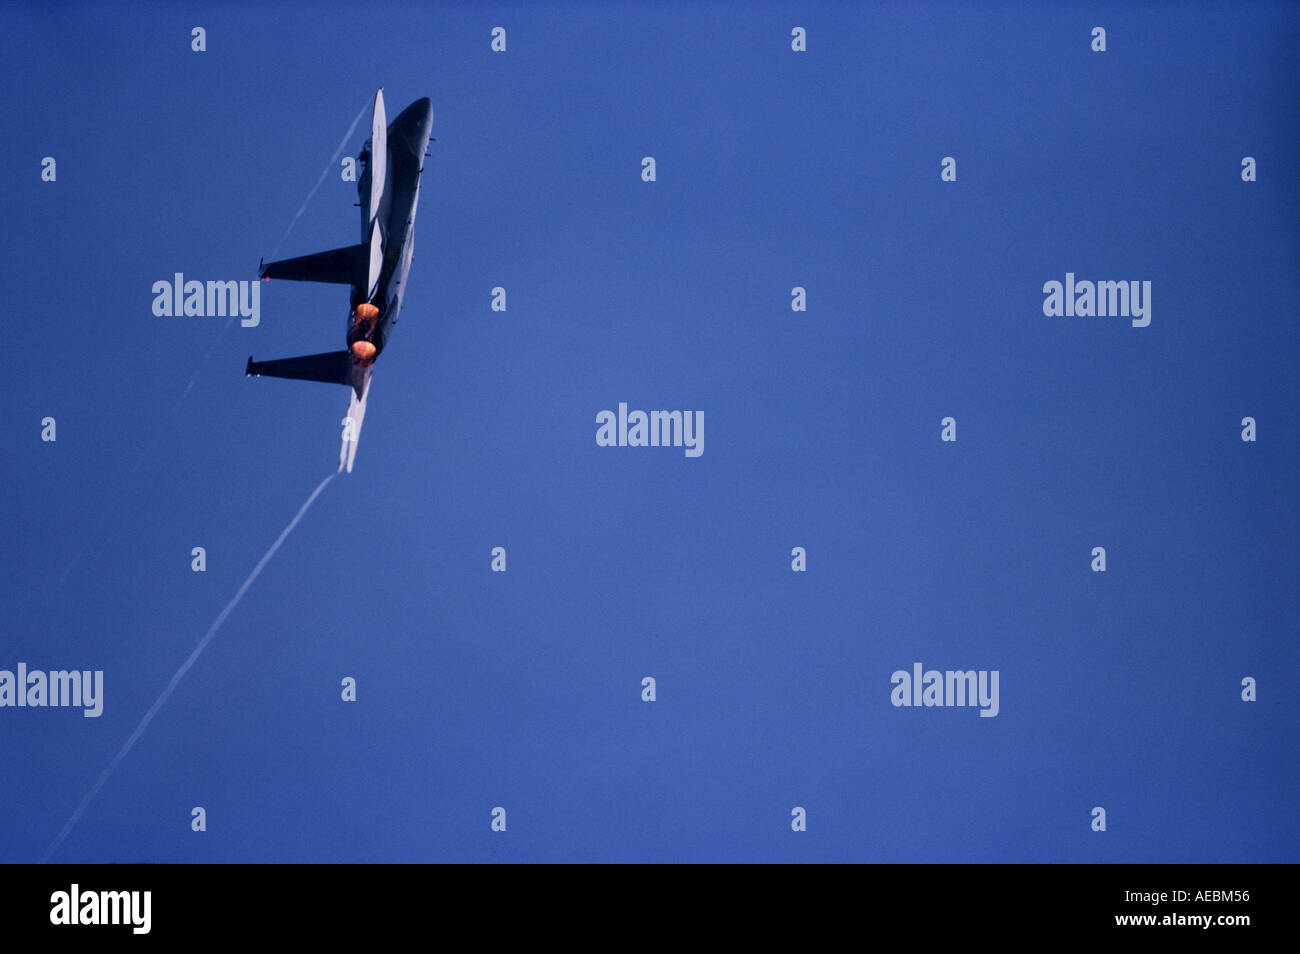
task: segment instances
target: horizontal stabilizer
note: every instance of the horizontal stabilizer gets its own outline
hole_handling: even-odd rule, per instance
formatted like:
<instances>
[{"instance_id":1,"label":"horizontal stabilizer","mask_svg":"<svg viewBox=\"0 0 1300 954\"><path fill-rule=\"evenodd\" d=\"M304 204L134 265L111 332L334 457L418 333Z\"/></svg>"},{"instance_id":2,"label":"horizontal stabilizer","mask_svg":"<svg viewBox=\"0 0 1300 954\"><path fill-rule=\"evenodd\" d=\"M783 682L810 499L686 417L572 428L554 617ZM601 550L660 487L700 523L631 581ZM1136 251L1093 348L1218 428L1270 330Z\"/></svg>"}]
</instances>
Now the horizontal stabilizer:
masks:
<instances>
[{"instance_id":1,"label":"horizontal stabilizer","mask_svg":"<svg viewBox=\"0 0 1300 954\"><path fill-rule=\"evenodd\" d=\"M290 280L367 286L369 277L371 253L371 243L365 243L263 264L258 277Z\"/></svg>"},{"instance_id":2,"label":"horizontal stabilizer","mask_svg":"<svg viewBox=\"0 0 1300 954\"><path fill-rule=\"evenodd\" d=\"M317 381L327 383L351 385L352 365L349 351L340 351L260 362L255 362L250 355L245 374Z\"/></svg>"}]
</instances>

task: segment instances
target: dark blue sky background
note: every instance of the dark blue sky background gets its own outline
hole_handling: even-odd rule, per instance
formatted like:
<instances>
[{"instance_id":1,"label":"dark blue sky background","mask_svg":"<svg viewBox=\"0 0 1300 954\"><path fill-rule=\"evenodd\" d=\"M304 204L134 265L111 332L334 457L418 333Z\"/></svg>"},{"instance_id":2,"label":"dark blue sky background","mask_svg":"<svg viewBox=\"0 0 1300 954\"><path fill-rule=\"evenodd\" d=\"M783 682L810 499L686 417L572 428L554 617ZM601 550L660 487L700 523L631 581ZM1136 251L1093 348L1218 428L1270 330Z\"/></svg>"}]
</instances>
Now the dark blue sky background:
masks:
<instances>
[{"instance_id":1,"label":"dark blue sky background","mask_svg":"<svg viewBox=\"0 0 1300 954\"><path fill-rule=\"evenodd\" d=\"M0 861L35 860L310 491L336 466L344 388L243 376L244 362L343 348L348 298L339 285L265 284L259 328L151 314L153 281L254 279L358 111L383 85L390 115L428 95L435 113L403 317L378 364L355 470L328 486L54 856L57 861L861 861L1296 862L1298 314L1298 7L1263 4L824 5L586 4L363 6L6 6L0 12L7 426L0 511L0 667L104 669L105 712L0 708ZM1152 281L1152 322L1044 317L1041 286L1070 270L1080 278ZM705 452L596 446L595 413L618 406L705 411ZM890 674L920 661L928 668L1000 670L1000 709L891 707ZM357 242L356 188L333 169L278 254L285 257ZM489 572L491 547L507 547L508 572ZM190 572L191 546L207 548L208 573ZM791 547L807 547L808 573L790 572ZM957 157L958 182L939 181L941 157ZM508 29L508 52L490 52L491 27ZM957 418L958 442L940 442L940 418ZM808 312L790 311L792 286L808 288ZM493 806L508 809L507 833L488 830ZM1240 701L1242 677L1258 679L1259 702ZM658 702L639 701L644 675L658 679ZM808 29L808 53L790 51L794 25ZM339 700L342 677L358 679L358 702ZM1258 419L1258 443L1239 440L1245 415ZM807 808L808 831L790 831L791 807ZM1096 545L1107 547L1108 573L1088 569ZM488 308L495 285L508 289L508 312ZM657 158L658 182L640 181L644 155ZM189 830L194 805L208 810L208 831ZM57 443L39 440L44 416L57 418ZM1107 832L1089 830L1092 807L1106 807ZM1088 48L1096 25L1108 29L1107 53ZM1245 155L1258 159L1258 182L1240 180ZM190 51L193 26L207 29L207 52ZM45 155L57 158L57 182L40 181Z\"/></svg>"}]
</instances>

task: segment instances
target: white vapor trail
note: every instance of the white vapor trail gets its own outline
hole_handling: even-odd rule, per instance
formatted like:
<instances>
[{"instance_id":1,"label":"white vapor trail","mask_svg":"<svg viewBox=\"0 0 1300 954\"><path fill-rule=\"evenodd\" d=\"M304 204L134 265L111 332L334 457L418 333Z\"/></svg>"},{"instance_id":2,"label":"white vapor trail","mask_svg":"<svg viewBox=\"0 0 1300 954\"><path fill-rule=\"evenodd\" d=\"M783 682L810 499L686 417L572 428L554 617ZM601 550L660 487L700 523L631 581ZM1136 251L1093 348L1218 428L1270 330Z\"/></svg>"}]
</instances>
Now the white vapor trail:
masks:
<instances>
[{"instance_id":1,"label":"white vapor trail","mask_svg":"<svg viewBox=\"0 0 1300 954\"><path fill-rule=\"evenodd\" d=\"M286 231L269 256L270 261L274 261L277 253L312 199L332 169L336 168L336 164L340 155L350 139L357 125L366 111L368 104L363 106L348 129L331 159L323 171L317 182L291 221Z\"/></svg>"},{"instance_id":2,"label":"white vapor trail","mask_svg":"<svg viewBox=\"0 0 1300 954\"><path fill-rule=\"evenodd\" d=\"M167 428L197 381L220 342L229 330L237 321L238 315L229 319L197 367L185 389L173 405L169 413L154 431L154 447L159 443ZM59 584L62 585L87 550L98 540L99 534L107 520L119 510L118 506L109 506L102 509L95 527L86 535L84 543L60 576ZM124 488L133 488L137 485L134 478L146 461L153 456L149 453L139 453ZM127 493L127 489L121 489L115 501L115 505Z\"/></svg>"},{"instance_id":3,"label":"white vapor trail","mask_svg":"<svg viewBox=\"0 0 1300 954\"><path fill-rule=\"evenodd\" d=\"M299 522L314 501L336 474L332 473L320 483L255 567L230 601L212 624L190 655L178 669L166 687L145 714L133 732L85 796L41 857L41 863L47 862L73 829L93 799L146 730L154 717L171 695L182 678L194 664L263 569Z\"/></svg>"},{"instance_id":4,"label":"white vapor trail","mask_svg":"<svg viewBox=\"0 0 1300 954\"><path fill-rule=\"evenodd\" d=\"M336 163L368 107L368 102L362 108L352 122L331 159L313 188L292 219L286 231L268 258L273 262L279 250ZM232 316L210 347L192 376L184 391L173 405L170 412L163 421L163 429L168 425L186 399L221 340L236 322ZM106 507L100 514L97 524L85 538L84 543L60 576L59 585L63 584L86 552L97 540L104 523L117 511L117 507ZM131 472L131 478L138 472L150 455L140 453ZM161 439L162 430L155 433L155 442ZM129 485L134 485L134 480L129 480Z\"/></svg>"}]
</instances>

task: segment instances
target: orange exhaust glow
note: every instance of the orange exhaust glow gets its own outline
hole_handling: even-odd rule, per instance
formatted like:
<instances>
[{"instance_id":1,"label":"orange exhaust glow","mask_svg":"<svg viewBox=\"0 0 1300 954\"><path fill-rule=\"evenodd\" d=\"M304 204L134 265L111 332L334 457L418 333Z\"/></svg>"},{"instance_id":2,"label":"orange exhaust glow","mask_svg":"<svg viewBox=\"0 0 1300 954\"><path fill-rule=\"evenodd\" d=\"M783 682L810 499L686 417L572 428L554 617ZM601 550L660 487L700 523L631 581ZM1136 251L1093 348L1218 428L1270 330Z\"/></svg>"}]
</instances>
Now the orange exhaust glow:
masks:
<instances>
[{"instance_id":1,"label":"orange exhaust glow","mask_svg":"<svg viewBox=\"0 0 1300 954\"><path fill-rule=\"evenodd\" d=\"M373 321L378 317L379 309L374 304L366 303L362 303L357 306L355 312L355 319L357 322L366 321Z\"/></svg>"},{"instance_id":2,"label":"orange exhaust glow","mask_svg":"<svg viewBox=\"0 0 1300 954\"><path fill-rule=\"evenodd\" d=\"M365 340L356 340L351 347L351 351L354 357L360 361L368 361L373 359L377 352L375 345L369 341Z\"/></svg>"}]
</instances>

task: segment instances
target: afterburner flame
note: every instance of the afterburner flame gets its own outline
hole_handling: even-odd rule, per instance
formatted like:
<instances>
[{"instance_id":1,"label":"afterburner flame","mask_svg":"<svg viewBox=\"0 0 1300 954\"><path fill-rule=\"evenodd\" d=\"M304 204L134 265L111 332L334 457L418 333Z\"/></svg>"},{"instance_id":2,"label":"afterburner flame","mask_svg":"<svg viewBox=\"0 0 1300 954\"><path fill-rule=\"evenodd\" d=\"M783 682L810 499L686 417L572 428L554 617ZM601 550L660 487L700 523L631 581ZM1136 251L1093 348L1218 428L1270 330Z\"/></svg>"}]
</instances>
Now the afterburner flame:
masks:
<instances>
[{"instance_id":1,"label":"afterburner flame","mask_svg":"<svg viewBox=\"0 0 1300 954\"><path fill-rule=\"evenodd\" d=\"M351 351L354 357L360 361L368 361L374 358L377 352L375 345L371 342L363 339L355 341L351 347Z\"/></svg>"},{"instance_id":2,"label":"afterburner flame","mask_svg":"<svg viewBox=\"0 0 1300 954\"><path fill-rule=\"evenodd\" d=\"M357 306L355 312L355 321L359 323L364 321L367 322L373 321L378 317L379 309L374 304L368 303L362 303Z\"/></svg>"}]
</instances>

